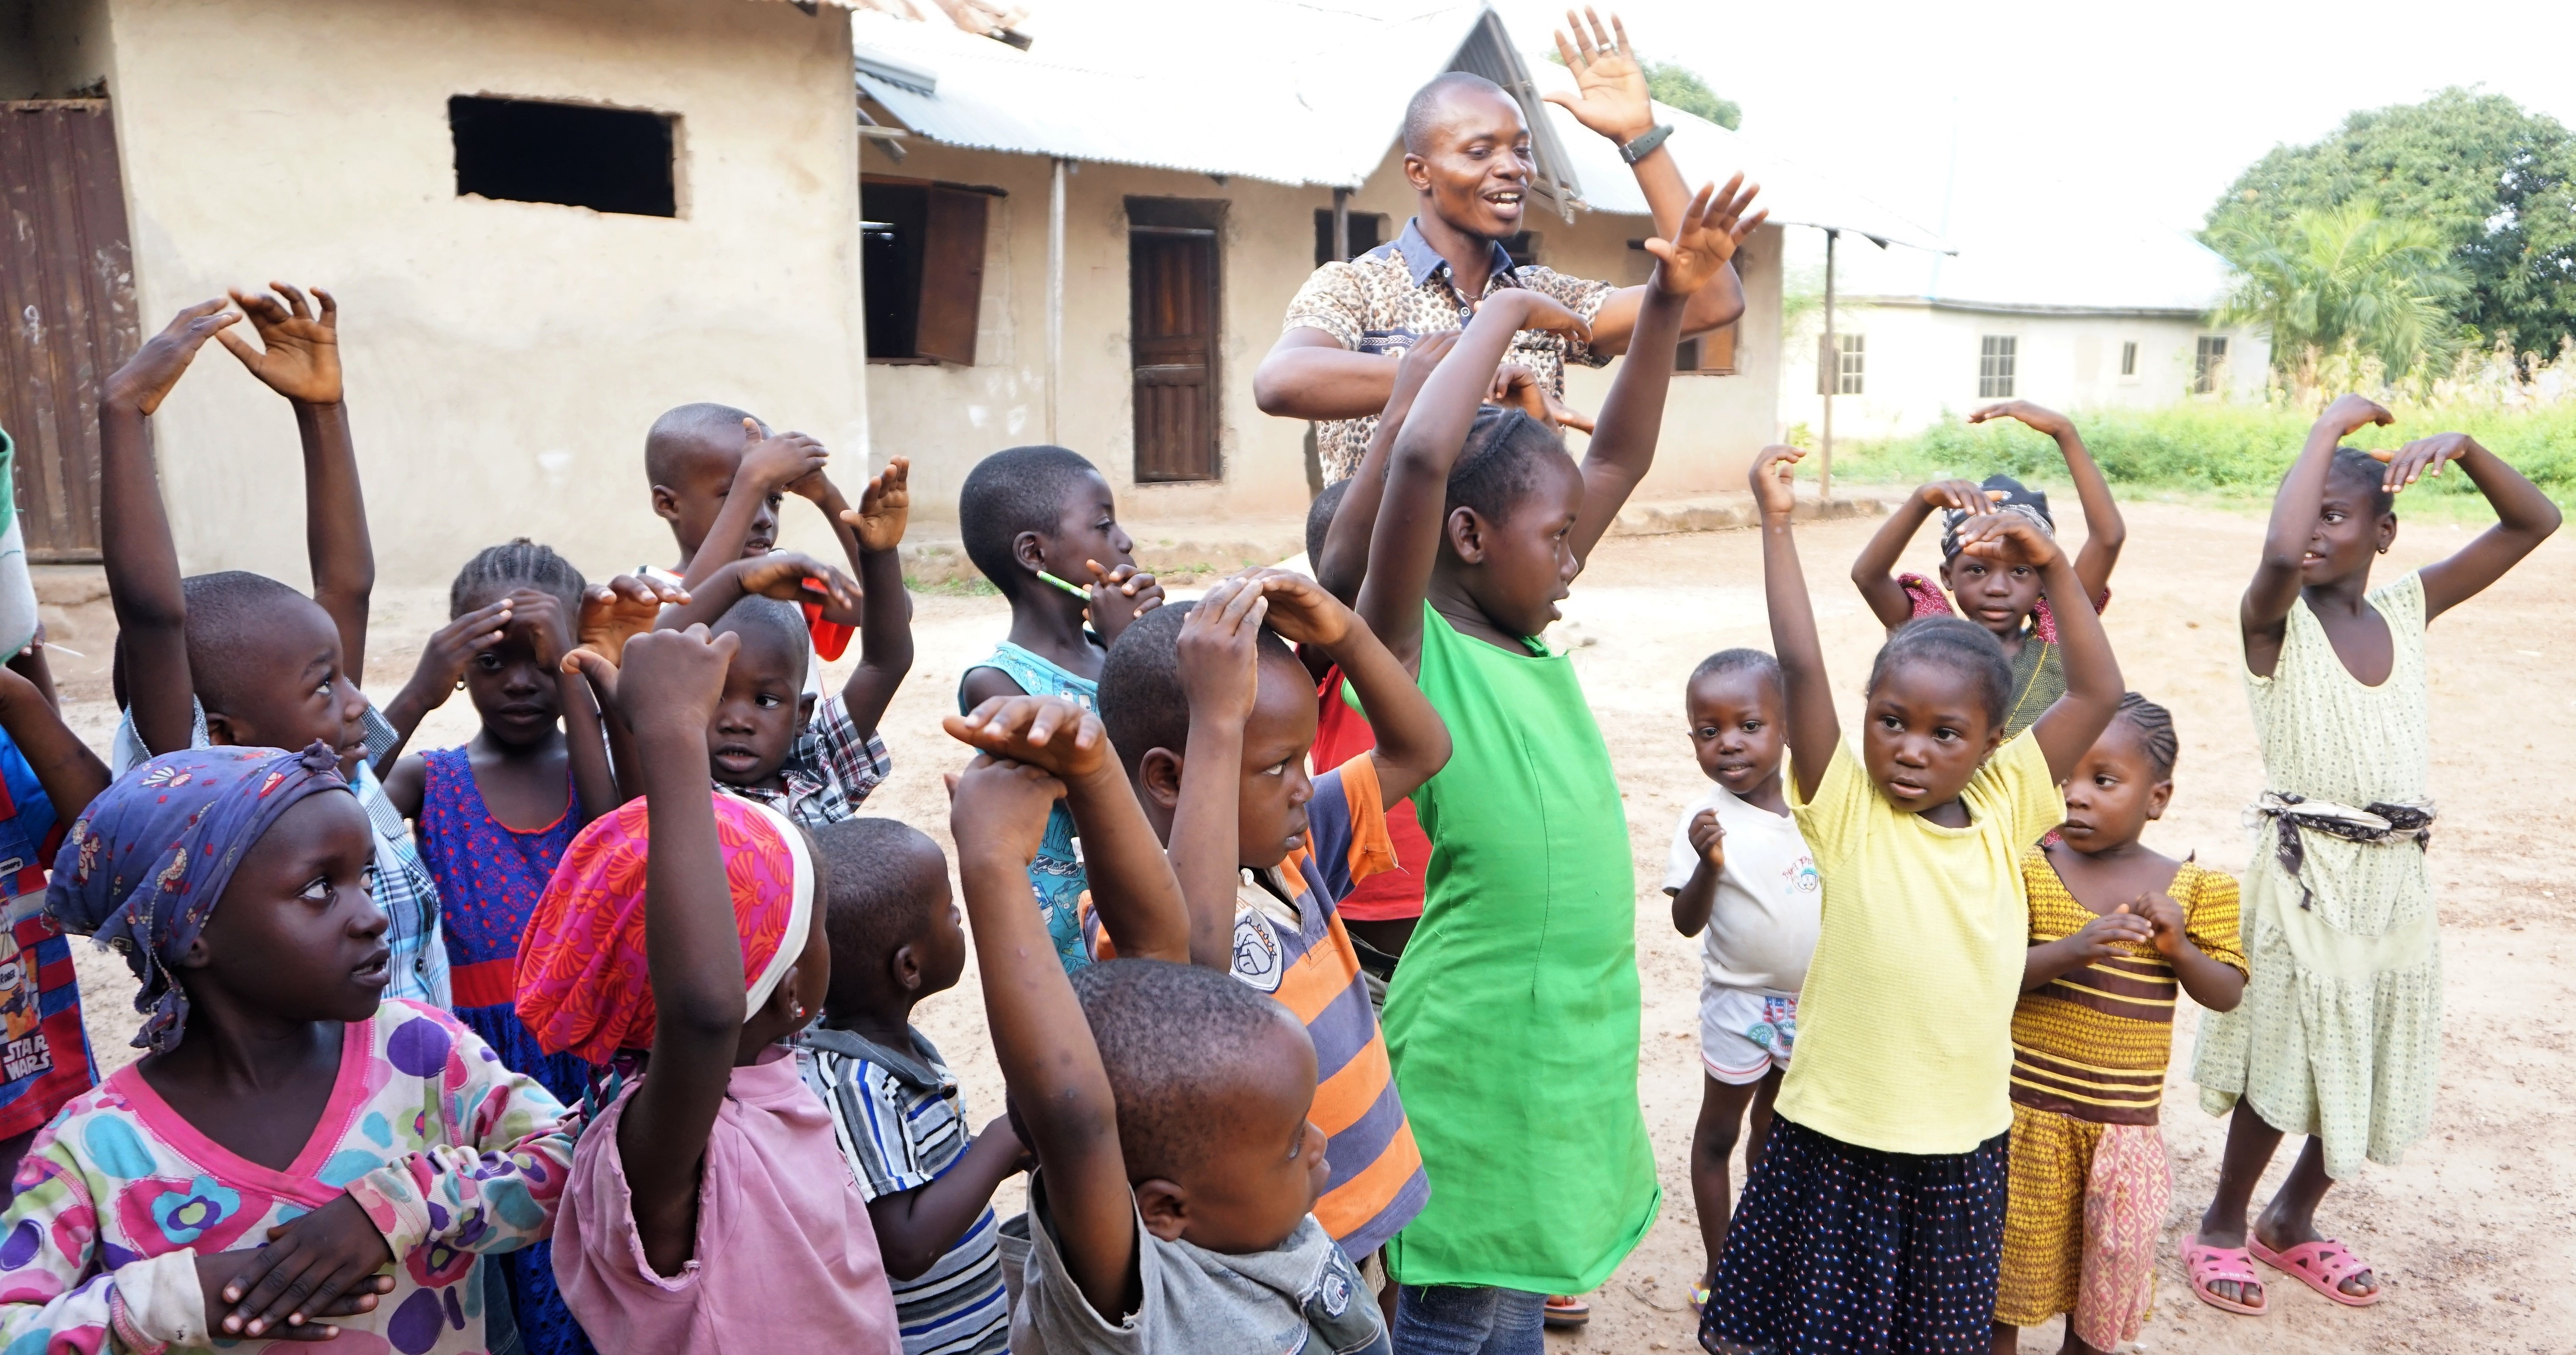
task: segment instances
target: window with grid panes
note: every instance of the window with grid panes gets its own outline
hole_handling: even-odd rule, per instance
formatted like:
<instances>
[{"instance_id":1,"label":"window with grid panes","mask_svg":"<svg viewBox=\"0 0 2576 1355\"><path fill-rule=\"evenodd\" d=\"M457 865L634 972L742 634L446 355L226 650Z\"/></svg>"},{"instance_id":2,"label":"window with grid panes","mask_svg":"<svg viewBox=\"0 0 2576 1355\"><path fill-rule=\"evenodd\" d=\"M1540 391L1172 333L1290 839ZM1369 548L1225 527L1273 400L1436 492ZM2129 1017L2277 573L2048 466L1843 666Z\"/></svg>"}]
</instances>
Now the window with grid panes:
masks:
<instances>
[{"instance_id":1,"label":"window with grid panes","mask_svg":"<svg viewBox=\"0 0 2576 1355\"><path fill-rule=\"evenodd\" d=\"M2015 394L2017 354L2017 336L1989 336L1980 337L1979 376L1978 394L1980 399L2011 399Z\"/></svg>"},{"instance_id":2,"label":"window with grid panes","mask_svg":"<svg viewBox=\"0 0 2576 1355\"><path fill-rule=\"evenodd\" d=\"M1864 393L1866 351L1864 334L1837 334L1836 393L1840 395L1859 395Z\"/></svg>"}]
</instances>

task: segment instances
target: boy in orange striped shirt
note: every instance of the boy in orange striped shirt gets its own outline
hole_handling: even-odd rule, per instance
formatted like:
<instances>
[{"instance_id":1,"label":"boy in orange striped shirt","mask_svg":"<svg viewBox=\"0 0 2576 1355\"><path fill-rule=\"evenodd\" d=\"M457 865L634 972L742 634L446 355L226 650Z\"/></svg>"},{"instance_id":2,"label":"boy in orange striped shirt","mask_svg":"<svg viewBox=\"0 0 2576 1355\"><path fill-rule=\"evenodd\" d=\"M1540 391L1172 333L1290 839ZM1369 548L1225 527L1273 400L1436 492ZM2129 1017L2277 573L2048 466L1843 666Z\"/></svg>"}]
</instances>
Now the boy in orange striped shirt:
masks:
<instances>
[{"instance_id":1,"label":"boy in orange striped shirt","mask_svg":"<svg viewBox=\"0 0 2576 1355\"><path fill-rule=\"evenodd\" d=\"M1397 661L1350 609L1301 574L1260 569L1222 581L1196 604L1172 604L1142 617L1111 646L1100 681L1099 713L1171 858L1191 911L1191 957L1274 997L1305 1022L1319 1058L1313 1122L1329 1136L1330 1177L1314 1215L1354 1261L1362 1261L1421 1210L1429 1189L1394 1083L1355 950L1335 908L1361 878L1395 864L1383 811L1444 766L1451 748L1445 725ZM1311 682L1283 639L1317 647L1345 673L1378 731L1373 751L1310 777L1305 765L1318 725Z\"/></svg>"}]
</instances>

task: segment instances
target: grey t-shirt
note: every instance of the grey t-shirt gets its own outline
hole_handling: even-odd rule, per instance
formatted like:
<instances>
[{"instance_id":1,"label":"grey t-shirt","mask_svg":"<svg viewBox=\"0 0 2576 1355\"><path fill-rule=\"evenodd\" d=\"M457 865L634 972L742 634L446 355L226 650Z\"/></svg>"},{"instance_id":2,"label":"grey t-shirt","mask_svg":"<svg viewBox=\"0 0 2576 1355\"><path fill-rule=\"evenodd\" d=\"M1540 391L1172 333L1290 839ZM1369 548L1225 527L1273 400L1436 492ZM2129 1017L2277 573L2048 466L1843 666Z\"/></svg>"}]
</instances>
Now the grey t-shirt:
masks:
<instances>
[{"instance_id":1,"label":"grey t-shirt","mask_svg":"<svg viewBox=\"0 0 2576 1355\"><path fill-rule=\"evenodd\" d=\"M1137 1309L1113 1324L1095 1311L1068 1274L1046 1213L1041 1181L1031 1176L1030 1211L1001 1225L1005 1273L1014 1278L1010 1350L1019 1355L1202 1355L1207 1352L1277 1352L1281 1355L1390 1355L1391 1347L1377 1304L1353 1266L1310 1213L1278 1248L1242 1256L1212 1252L1183 1241L1162 1242L1135 1220L1141 1297Z\"/></svg>"}]
</instances>

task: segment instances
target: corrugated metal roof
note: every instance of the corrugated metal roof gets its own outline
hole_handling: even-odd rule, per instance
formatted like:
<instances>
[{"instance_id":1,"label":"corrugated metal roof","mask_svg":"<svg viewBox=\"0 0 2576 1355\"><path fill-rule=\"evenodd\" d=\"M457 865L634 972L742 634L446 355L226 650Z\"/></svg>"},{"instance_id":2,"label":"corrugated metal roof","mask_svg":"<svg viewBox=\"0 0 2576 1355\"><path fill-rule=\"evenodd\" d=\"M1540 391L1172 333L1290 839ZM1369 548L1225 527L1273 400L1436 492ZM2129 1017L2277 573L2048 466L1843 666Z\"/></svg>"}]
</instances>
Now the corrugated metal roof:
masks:
<instances>
[{"instance_id":1,"label":"corrugated metal roof","mask_svg":"<svg viewBox=\"0 0 2576 1355\"><path fill-rule=\"evenodd\" d=\"M2226 265L2218 256L2184 232L2130 220L2074 220L2059 214L2034 220L1993 212L1990 219L1971 220L1954 231L1958 256L1935 260L1916 255L1844 248L1838 261L1838 291L1851 298L1920 301L1975 309L2067 313L2089 312L2199 314L2214 308L2226 289Z\"/></svg>"}]
</instances>

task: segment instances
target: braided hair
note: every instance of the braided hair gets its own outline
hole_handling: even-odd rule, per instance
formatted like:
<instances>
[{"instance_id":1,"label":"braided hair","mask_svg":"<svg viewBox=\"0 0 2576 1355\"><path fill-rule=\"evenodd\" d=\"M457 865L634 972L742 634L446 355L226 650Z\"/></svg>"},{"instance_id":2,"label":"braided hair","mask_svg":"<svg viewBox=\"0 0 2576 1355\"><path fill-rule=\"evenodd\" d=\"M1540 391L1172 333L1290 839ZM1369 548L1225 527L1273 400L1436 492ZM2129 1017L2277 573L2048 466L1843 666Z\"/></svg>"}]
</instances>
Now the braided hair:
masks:
<instances>
[{"instance_id":1,"label":"braided hair","mask_svg":"<svg viewBox=\"0 0 2576 1355\"><path fill-rule=\"evenodd\" d=\"M478 552L460 570L451 586L451 619L461 616L482 602L523 587L550 593L562 600L568 622L577 619L588 582L574 566L550 548L523 536Z\"/></svg>"},{"instance_id":2,"label":"braided hair","mask_svg":"<svg viewBox=\"0 0 2576 1355\"><path fill-rule=\"evenodd\" d=\"M2136 692L2123 693L2116 715L2130 724L2136 731L2140 747L2155 770L2159 780L2170 780L2178 755L2178 739L2170 712Z\"/></svg>"},{"instance_id":3,"label":"braided hair","mask_svg":"<svg viewBox=\"0 0 2576 1355\"><path fill-rule=\"evenodd\" d=\"M1982 626L1955 616L1938 616L1912 619L1892 633L1874 660L1865 689L1874 692L1887 672L1918 662L1946 667L1970 685L1992 728L2001 728L2005 722L2012 691L2012 667L1997 638Z\"/></svg>"}]
</instances>

